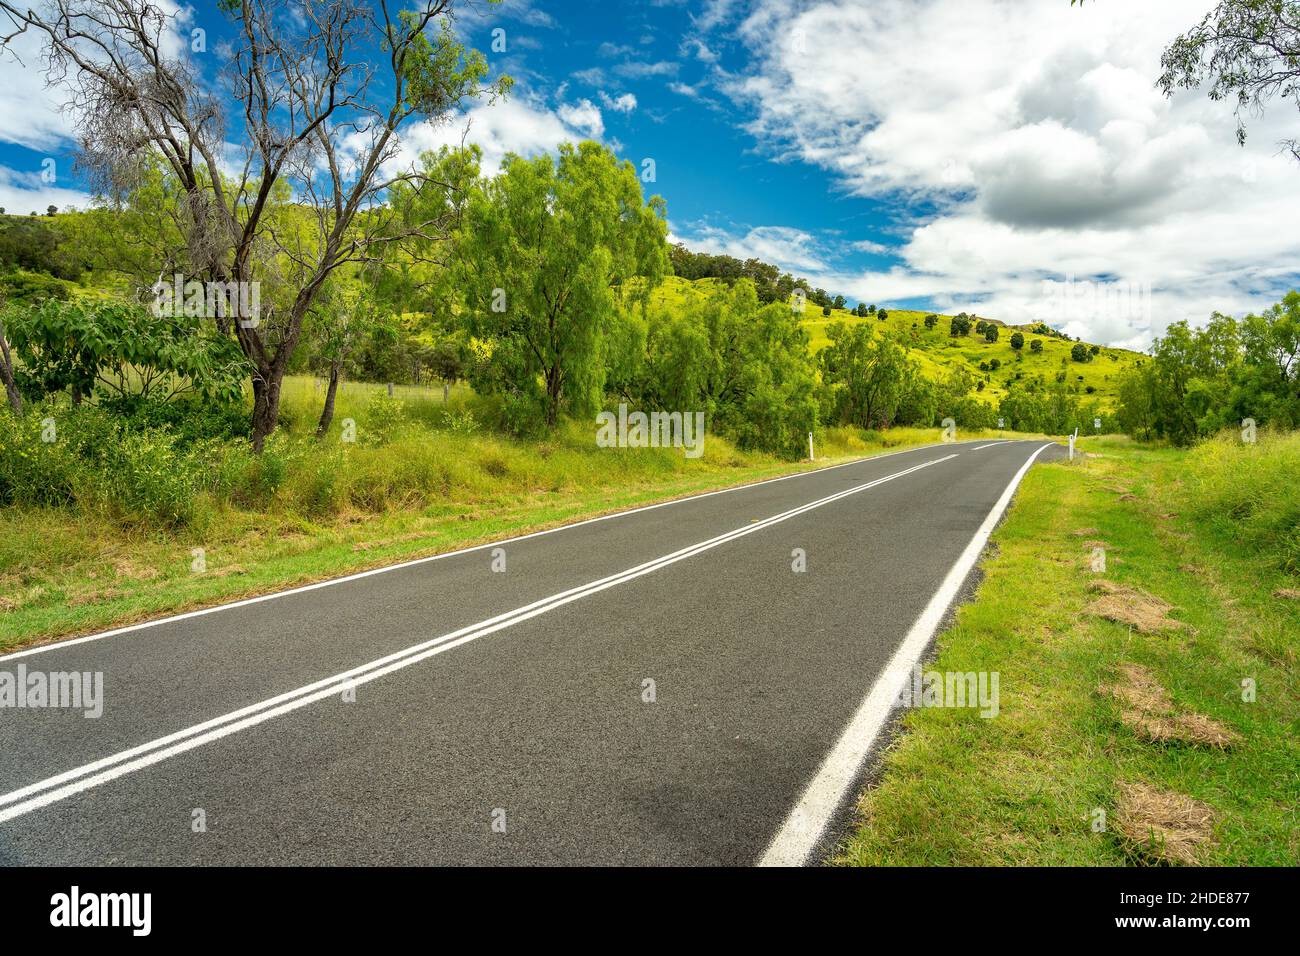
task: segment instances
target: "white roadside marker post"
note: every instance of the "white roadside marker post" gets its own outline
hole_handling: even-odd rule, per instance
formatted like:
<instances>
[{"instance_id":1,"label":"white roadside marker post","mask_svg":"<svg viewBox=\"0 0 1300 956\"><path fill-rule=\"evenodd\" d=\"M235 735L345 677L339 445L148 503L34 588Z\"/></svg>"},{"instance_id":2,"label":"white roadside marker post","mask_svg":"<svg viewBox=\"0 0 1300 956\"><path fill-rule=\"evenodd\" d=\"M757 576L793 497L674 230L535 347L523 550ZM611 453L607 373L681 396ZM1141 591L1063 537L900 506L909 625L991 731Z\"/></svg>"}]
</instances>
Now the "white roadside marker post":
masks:
<instances>
[{"instance_id":1,"label":"white roadside marker post","mask_svg":"<svg viewBox=\"0 0 1300 956\"><path fill-rule=\"evenodd\" d=\"M1078 433L1078 429L1077 426L1073 434L1069 436L1069 460L1073 462L1074 455L1075 443Z\"/></svg>"},{"instance_id":2,"label":"white roadside marker post","mask_svg":"<svg viewBox=\"0 0 1300 956\"><path fill-rule=\"evenodd\" d=\"M809 450L809 457L810 461L815 461L813 434L810 430L808 434Z\"/></svg>"}]
</instances>

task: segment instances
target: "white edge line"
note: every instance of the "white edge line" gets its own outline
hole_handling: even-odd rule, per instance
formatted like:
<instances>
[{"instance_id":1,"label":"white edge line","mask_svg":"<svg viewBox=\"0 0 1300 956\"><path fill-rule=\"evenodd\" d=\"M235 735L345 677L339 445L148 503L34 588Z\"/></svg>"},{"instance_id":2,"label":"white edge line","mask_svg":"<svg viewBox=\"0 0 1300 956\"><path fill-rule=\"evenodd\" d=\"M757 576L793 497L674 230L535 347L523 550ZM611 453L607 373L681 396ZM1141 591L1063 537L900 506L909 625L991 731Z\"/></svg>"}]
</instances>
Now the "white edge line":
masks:
<instances>
[{"instance_id":1,"label":"white edge line","mask_svg":"<svg viewBox=\"0 0 1300 956\"><path fill-rule=\"evenodd\" d=\"M796 516L958 456L954 453L832 494L658 558L610 576L568 590L402 650L363 665L217 717L0 795L0 805L13 804L0 810L0 824L4 822L190 750L401 669L465 643L490 634L766 528Z\"/></svg>"},{"instance_id":2,"label":"white edge line","mask_svg":"<svg viewBox=\"0 0 1300 956\"><path fill-rule=\"evenodd\" d=\"M1025 474L1041 452L1053 443L1041 445L1016 473L877 679L758 862L760 866L803 866L856 781L862 765L888 719L902 687L921 658L1008 505Z\"/></svg>"},{"instance_id":3,"label":"white edge line","mask_svg":"<svg viewBox=\"0 0 1300 956\"><path fill-rule=\"evenodd\" d=\"M599 522L786 480L825 472L906 453L949 446L971 444L967 442L937 443L855 459L851 461L674 499L594 517L555 527L385 566L292 588L149 620L81 637L55 641L37 646L0 655L0 662L26 657L180 621L358 580L377 575L572 529Z\"/></svg>"}]
</instances>

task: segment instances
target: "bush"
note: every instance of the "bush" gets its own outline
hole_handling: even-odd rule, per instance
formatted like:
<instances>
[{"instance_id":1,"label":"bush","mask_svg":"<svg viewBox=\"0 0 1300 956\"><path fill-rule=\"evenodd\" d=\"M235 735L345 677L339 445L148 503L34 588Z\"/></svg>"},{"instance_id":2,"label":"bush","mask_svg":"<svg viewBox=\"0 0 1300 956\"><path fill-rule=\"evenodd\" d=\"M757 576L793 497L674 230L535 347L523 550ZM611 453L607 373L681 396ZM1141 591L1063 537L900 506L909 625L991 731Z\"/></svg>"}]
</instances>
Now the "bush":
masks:
<instances>
[{"instance_id":1,"label":"bush","mask_svg":"<svg viewBox=\"0 0 1300 956\"><path fill-rule=\"evenodd\" d=\"M1300 433L1275 433L1261 431L1255 444L1243 443L1235 430L1196 446L1188 455L1187 506L1190 512L1240 544L1266 555L1281 569L1300 575L1300 496L1295 493L1295 476L1300 473Z\"/></svg>"},{"instance_id":2,"label":"bush","mask_svg":"<svg viewBox=\"0 0 1300 956\"><path fill-rule=\"evenodd\" d=\"M181 450L166 430L133 430L104 410L92 407L72 407L49 402L31 408L21 419L6 411L0 421L0 500L12 505L76 507L112 516L126 523L171 527L198 524L204 508L197 498L209 458L208 449Z\"/></svg>"},{"instance_id":3,"label":"bush","mask_svg":"<svg viewBox=\"0 0 1300 956\"><path fill-rule=\"evenodd\" d=\"M242 403L199 398L194 396L168 401L137 395L107 397L98 403L99 407L125 420L132 430L164 429L174 433L178 443L187 446L214 439L248 439L251 431L248 410Z\"/></svg>"}]
</instances>

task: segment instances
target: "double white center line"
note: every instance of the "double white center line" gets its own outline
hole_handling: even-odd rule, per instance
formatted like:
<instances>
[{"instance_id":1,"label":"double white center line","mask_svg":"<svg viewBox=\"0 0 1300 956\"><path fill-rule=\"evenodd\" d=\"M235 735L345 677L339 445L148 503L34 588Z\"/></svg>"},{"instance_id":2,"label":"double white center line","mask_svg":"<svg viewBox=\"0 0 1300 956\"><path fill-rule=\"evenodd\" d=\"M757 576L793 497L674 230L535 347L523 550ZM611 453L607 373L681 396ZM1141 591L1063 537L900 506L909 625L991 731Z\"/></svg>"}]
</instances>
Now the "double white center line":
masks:
<instances>
[{"instance_id":1,"label":"double white center line","mask_svg":"<svg viewBox=\"0 0 1300 956\"><path fill-rule=\"evenodd\" d=\"M48 778L0 796L0 824L212 742L341 693L477 639L645 575L838 500L957 457L954 453L850 488L687 547L615 574L556 594L269 699L239 709Z\"/></svg>"}]
</instances>

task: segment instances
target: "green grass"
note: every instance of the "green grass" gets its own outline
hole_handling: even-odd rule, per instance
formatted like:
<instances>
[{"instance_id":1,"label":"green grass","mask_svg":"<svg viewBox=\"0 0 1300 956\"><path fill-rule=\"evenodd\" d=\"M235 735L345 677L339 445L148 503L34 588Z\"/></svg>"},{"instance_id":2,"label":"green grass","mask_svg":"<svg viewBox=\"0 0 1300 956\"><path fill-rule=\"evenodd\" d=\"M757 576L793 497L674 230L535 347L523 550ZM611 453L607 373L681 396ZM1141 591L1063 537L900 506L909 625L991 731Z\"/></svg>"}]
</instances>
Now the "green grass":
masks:
<instances>
[{"instance_id":1,"label":"green grass","mask_svg":"<svg viewBox=\"0 0 1300 956\"><path fill-rule=\"evenodd\" d=\"M164 525L142 521L127 508L93 499L80 506L13 506L0 510L0 649L129 623L523 533L616 510L816 467L739 450L720 437L708 435L701 458L688 461L679 449L601 449L594 443L594 425L569 422L545 440L513 440L490 432L473 420L474 403L461 391L444 405L441 390L395 389L400 411L384 400L385 386L349 383L339 396L334 428L322 443L311 440L323 395L308 377L285 382L283 427L259 461L241 449L231 452L237 478L224 496L203 492L192 524ZM882 434L832 427L818 442L818 465L936 441L937 429L896 429ZM357 442L338 441L346 418L357 421ZM195 548L202 548L206 570L193 571Z\"/></svg>"},{"instance_id":2,"label":"green grass","mask_svg":"<svg viewBox=\"0 0 1300 956\"><path fill-rule=\"evenodd\" d=\"M1300 602L1274 597L1274 590L1298 585L1286 566L1286 520L1295 533L1300 436L1262 438L1257 448L1225 441L1188 452L1140 447L1123 439L1087 439L1080 446L1098 457L1031 468L984 564L980 590L938 641L936 671L999 671L1002 710L994 720L960 709L914 709L904 717L902 737L884 759L883 777L860 798L858 828L831 860L838 865L1121 865L1152 862L1158 857L1118 834L1114 816L1120 783L1137 782L1199 800L1214 810L1212 838L1195 852L1199 864L1293 865L1300 856L1300 735ZM1209 716L1241 737L1228 749L1183 743L1152 744L1120 721L1116 698L1097 689L1114 682L1120 663L1143 665L1165 686L1179 711ZM1172 604L1182 630L1147 635L1082 613L1096 577L1141 589ZM1105 541L1108 570L1097 576L1089 567L1090 540ZM1106 810L1112 825L1097 833L1091 825L1096 808ZM1257 681L1258 700L1242 701L1242 679ZM1239 498L1255 502L1249 515L1236 507Z\"/></svg>"}]
</instances>

